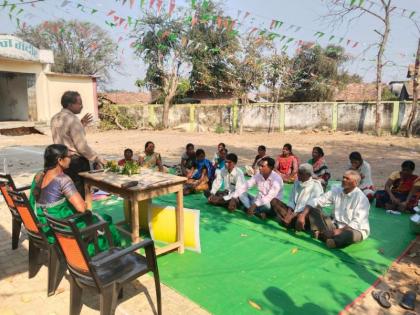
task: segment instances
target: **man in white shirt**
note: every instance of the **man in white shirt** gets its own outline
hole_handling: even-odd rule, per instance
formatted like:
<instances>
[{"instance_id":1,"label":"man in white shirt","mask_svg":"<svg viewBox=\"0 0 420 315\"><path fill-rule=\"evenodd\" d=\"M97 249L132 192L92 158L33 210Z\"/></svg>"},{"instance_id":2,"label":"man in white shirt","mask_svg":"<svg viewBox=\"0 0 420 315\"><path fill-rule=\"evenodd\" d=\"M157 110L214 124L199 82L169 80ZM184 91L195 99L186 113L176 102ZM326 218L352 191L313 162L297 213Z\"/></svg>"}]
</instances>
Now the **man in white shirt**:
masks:
<instances>
[{"instance_id":1,"label":"man in white shirt","mask_svg":"<svg viewBox=\"0 0 420 315\"><path fill-rule=\"evenodd\" d=\"M213 181L212 188L208 197L208 203L215 205L228 207L228 210L232 212L237 208L238 204L236 201L230 203L229 200L231 200L235 190L245 185L245 178L242 170L236 167L238 159L237 155L233 153L229 153L226 157L225 162L225 166L222 170L217 170L215 180ZM239 196L239 200L246 203L248 200L246 191ZM223 191L221 189L223 184Z\"/></svg>"},{"instance_id":2,"label":"man in white shirt","mask_svg":"<svg viewBox=\"0 0 420 315\"><path fill-rule=\"evenodd\" d=\"M310 201L305 209L298 217L297 226L303 227L307 216L309 219L311 229L315 237L324 240L329 248L342 248L361 241L367 238L370 232L369 217L370 203L366 196L358 187L361 178L358 172L351 170L343 174L342 187L336 187L317 198ZM328 206L332 206L332 211L330 216L323 212L320 208Z\"/></svg>"},{"instance_id":3,"label":"man in white shirt","mask_svg":"<svg viewBox=\"0 0 420 315\"><path fill-rule=\"evenodd\" d=\"M258 193L255 198L247 194L247 200L243 203L246 209L248 215L252 216L256 214L257 215L264 219L268 216L272 216L276 214L271 207L271 202L275 199L281 200L283 192L283 180L278 174L273 171L275 163L274 158L266 157L259 162L259 173L255 175L245 183L245 185L237 189L233 195L230 202L237 202L237 198L254 186L258 186Z\"/></svg>"},{"instance_id":4,"label":"man in white shirt","mask_svg":"<svg viewBox=\"0 0 420 315\"><path fill-rule=\"evenodd\" d=\"M361 180L358 186L363 192L370 201L372 201L374 197L375 193L375 188L372 179L371 171L371 167L369 163L365 160L364 160L359 152L355 151L349 155L350 164L348 169L356 171L360 174Z\"/></svg>"},{"instance_id":5,"label":"man in white shirt","mask_svg":"<svg viewBox=\"0 0 420 315\"><path fill-rule=\"evenodd\" d=\"M324 193L321 182L313 178L313 166L307 163L299 165L298 172L298 180L295 181L290 196L289 201L287 205L278 199L274 199L271 203L273 209L277 214L277 220L286 227L291 228L295 227L298 215L304 210L309 201L320 196Z\"/></svg>"}]
</instances>

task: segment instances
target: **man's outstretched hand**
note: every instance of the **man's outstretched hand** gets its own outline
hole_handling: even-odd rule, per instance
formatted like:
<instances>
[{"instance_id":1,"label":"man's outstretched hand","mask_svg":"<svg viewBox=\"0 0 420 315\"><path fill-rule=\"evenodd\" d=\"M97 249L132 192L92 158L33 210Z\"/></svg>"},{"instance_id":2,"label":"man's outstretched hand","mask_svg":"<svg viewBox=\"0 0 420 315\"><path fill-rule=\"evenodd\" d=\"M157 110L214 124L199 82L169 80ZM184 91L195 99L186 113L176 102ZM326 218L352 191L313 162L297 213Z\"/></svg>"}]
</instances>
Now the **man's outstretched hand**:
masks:
<instances>
[{"instance_id":1,"label":"man's outstretched hand","mask_svg":"<svg viewBox=\"0 0 420 315\"><path fill-rule=\"evenodd\" d=\"M85 114L83 118L81 120L82 125L85 127L89 124L93 122L94 118L92 114L90 113L86 113L88 114Z\"/></svg>"}]
</instances>

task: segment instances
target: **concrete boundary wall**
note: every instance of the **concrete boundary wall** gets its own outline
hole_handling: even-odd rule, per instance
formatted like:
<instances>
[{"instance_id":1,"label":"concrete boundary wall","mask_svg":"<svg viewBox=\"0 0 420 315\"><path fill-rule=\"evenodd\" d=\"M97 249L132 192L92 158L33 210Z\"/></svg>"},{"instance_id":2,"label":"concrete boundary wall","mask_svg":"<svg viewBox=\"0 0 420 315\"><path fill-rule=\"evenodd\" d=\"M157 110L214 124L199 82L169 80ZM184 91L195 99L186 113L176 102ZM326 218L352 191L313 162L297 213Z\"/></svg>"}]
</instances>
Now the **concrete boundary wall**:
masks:
<instances>
[{"instance_id":1,"label":"concrete boundary wall","mask_svg":"<svg viewBox=\"0 0 420 315\"><path fill-rule=\"evenodd\" d=\"M242 117L245 131L277 131L309 129L324 129L361 132L373 132L375 124L375 102L308 102L306 103L260 103L244 106L236 104L226 105L180 104L176 104L171 107L169 115L170 127L174 128L178 127L190 131L202 131L233 132L238 128ZM382 127L383 131L395 134L406 127L408 116L412 107L412 102L391 101L381 103L382 119ZM163 105L111 105L116 106L133 117L141 128L156 128L160 125ZM420 106L418 104L417 115L414 121L414 131L420 135Z\"/></svg>"}]
</instances>

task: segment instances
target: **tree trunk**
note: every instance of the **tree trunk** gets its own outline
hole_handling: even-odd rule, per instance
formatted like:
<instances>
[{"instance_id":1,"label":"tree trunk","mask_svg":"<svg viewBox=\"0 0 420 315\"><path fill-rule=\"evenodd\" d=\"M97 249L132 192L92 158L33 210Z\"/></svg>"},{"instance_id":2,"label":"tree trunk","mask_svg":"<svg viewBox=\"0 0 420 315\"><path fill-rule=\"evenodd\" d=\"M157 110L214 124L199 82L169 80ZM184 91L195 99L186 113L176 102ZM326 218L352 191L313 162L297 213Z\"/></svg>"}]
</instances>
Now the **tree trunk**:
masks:
<instances>
[{"instance_id":1,"label":"tree trunk","mask_svg":"<svg viewBox=\"0 0 420 315\"><path fill-rule=\"evenodd\" d=\"M241 97L241 101L242 103L240 109L239 126L239 134L241 134L243 133L244 115L246 107L246 106L248 102L247 96L246 95Z\"/></svg>"},{"instance_id":2,"label":"tree trunk","mask_svg":"<svg viewBox=\"0 0 420 315\"><path fill-rule=\"evenodd\" d=\"M176 93L176 91L178 83L178 78L173 76L168 82L167 92L165 97L164 100L162 118L162 126L165 130L169 128L169 113L170 105Z\"/></svg>"},{"instance_id":3,"label":"tree trunk","mask_svg":"<svg viewBox=\"0 0 420 315\"><path fill-rule=\"evenodd\" d=\"M381 39L377 56L376 79L376 89L377 93L375 111L375 132L377 136L381 136L382 118L382 106L381 102L382 98L382 77L383 61L383 57L386 45L388 40L390 29L390 13L392 9L388 5L385 9L385 16L384 20L385 28L383 34L379 35L382 37Z\"/></svg>"},{"instance_id":4,"label":"tree trunk","mask_svg":"<svg viewBox=\"0 0 420 315\"><path fill-rule=\"evenodd\" d=\"M413 131L413 123L416 116L417 106L418 95L417 91L419 84L418 79L419 75L420 61L420 38L418 42L418 47L416 56L414 72L413 77L413 98L412 109L409 116L407 124L407 129L406 136L408 137L412 137Z\"/></svg>"}]
</instances>

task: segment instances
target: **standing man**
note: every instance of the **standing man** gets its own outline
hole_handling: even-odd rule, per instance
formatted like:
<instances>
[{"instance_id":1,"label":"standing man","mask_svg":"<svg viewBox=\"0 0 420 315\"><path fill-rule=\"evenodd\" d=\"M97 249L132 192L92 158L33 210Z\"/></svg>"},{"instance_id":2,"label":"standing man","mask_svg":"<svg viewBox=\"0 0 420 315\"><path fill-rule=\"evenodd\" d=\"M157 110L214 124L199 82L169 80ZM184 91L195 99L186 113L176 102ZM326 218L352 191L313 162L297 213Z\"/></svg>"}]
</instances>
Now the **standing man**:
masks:
<instances>
[{"instance_id":1,"label":"standing man","mask_svg":"<svg viewBox=\"0 0 420 315\"><path fill-rule=\"evenodd\" d=\"M77 91L66 91L62 96L61 100L62 110L51 118L51 125L52 135L54 144L62 144L67 146L71 160L70 166L65 172L73 181L78 191L84 199L85 194L83 178L78 175L78 173L90 170L90 166L89 161L98 163L102 165L106 163L105 159L97 154L87 143L84 127L93 121L93 115L88 113L80 120L76 115L82 111L83 107L81 96Z\"/></svg>"},{"instance_id":2,"label":"standing man","mask_svg":"<svg viewBox=\"0 0 420 315\"><path fill-rule=\"evenodd\" d=\"M264 219L268 216L272 216L277 215L271 206L271 202L275 199L281 200L283 193L283 181L280 175L274 172L275 160L269 157L264 157L259 164L259 173L255 175L242 186L237 188L232 196L230 203L238 203L237 198L238 198L251 187L257 186L258 190L258 194L255 198L249 195L247 197L248 200L241 200L244 205L249 216L257 215Z\"/></svg>"}]
</instances>

